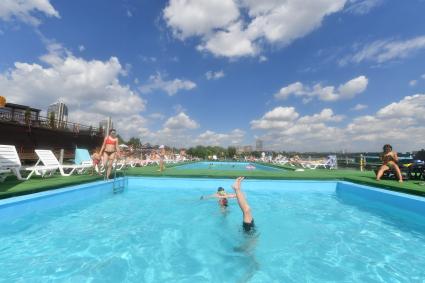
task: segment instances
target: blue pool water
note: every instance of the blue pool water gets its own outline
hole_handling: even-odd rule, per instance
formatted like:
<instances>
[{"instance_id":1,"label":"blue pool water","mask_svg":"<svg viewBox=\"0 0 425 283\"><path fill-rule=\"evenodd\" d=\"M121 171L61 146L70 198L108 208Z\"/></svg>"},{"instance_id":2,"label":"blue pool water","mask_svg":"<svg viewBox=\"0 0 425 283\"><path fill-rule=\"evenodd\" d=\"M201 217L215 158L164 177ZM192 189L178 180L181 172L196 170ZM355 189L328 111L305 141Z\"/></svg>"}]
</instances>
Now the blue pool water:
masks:
<instances>
[{"instance_id":1,"label":"blue pool water","mask_svg":"<svg viewBox=\"0 0 425 283\"><path fill-rule=\"evenodd\" d=\"M241 232L241 213L235 201L231 200L227 212L221 211L215 200L200 200L199 196L213 193L219 185L230 191L231 180L214 180L129 178L127 190L119 194L111 194L111 183L65 191L58 195L47 193L42 198L28 199L18 202L0 200L0 282L423 282L425 275L425 204L420 198L404 197L342 182L244 181L243 188L250 203L257 227L257 234L248 237Z\"/></svg>"},{"instance_id":2,"label":"blue pool water","mask_svg":"<svg viewBox=\"0 0 425 283\"><path fill-rule=\"evenodd\" d=\"M279 171L281 172L285 170L279 168L268 166L263 165L255 163L241 162L197 162L174 167L177 169L197 169L220 170L227 170L250 171Z\"/></svg>"}]
</instances>

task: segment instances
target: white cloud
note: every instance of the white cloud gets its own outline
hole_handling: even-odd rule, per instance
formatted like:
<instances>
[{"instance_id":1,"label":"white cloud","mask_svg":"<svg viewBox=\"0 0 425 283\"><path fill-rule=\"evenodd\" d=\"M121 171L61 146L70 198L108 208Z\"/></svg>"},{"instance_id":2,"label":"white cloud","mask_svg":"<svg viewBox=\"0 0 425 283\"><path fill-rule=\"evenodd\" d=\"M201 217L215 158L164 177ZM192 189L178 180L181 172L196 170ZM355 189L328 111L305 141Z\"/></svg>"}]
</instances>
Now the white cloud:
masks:
<instances>
[{"instance_id":1,"label":"white cloud","mask_svg":"<svg viewBox=\"0 0 425 283\"><path fill-rule=\"evenodd\" d=\"M197 137L193 140L193 145L200 145L221 146L238 145L242 144L245 137L245 132L239 129L235 129L229 133L219 133L212 131L208 130L202 133Z\"/></svg>"},{"instance_id":2,"label":"white cloud","mask_svg":"<svg viewBox=\"0 0 425 283\"><path fill-rule=\"evenodd\" d=\"M409 81L409 86L412 86L410 87L416 86L418 81L416 80L413 80Z\"/></svg>"},{"instance_id":3,"label":"white cloud","mask_svg":"<svg viewBox=\"0 0 425 283\"><path fill-rule=\"evenodd\" d=\"M151 118L157 120L161 120L165 119L165 115L164 115L161 113L153 113L148 116Z\"/></svg>"},{"instance_id":4,"label":"white cloud","mask_svg":"<svg viewBox=\"0 0 425 283\"><path fill-rule=\"evenodd\" d=\"M304 85L300 82L295 82L285 87L281 88L279 92L275 94L275 98L280 99L287 99L290 95L301 96L307 93L308 92L304 89Z\"/></svg>"},{"instance_id":5,"label":"white cloud","mask_svg":"<svg viewBox=\"0 0 425 283\"><path fill-rule=\"evenodd\" d=\"M200 51L207 51L212 53L217 56L230 57L252 56L258 53L258 46L251 40L246 32L242 31L242 22L238 22L231 25L224 30L218 31L208 36L208 40L205 41L196 48Z\"/></svg>"},{"instance_id":6,"label":"white cloud","mask_svg":"<svg viewBox=\"0 0 425 283\"><path fill-rule=\"evenodd\" d=\"M394 145L402 151L408 151L423 148L423 136L425 136L425 125L424 127L425 118L422 114L425 110L425 94L418 94L411 96L407 96L398 102L395 102L382 108L374 115L363 116L355 118L346 128L346 134L354 143L359 144L363 143L370 147L378 147L385 143L390 143Z\"/></svg>"},{"instance_id":7,"label":"white cloud","mask_svg":"<svg viewBox=\"0 0 425 283\"><path fill-rule=\"evenodd\" d=\"M373 9L381 5L385 1L381 0L350 0L348 5L346 11L350 13L363 15L368 13Z\"/></svg>"},{"instance_id":8,"label":"white cloud","mask_svg":"<svg viewBox=\"0 0 425 283\"><path fill-rule=\"evenodd\" d=\"M353 54L349 55L345 57L341 60L339 62L340 65L346 65L350 63L360 63L364 61L371 61L379 63L383 63L388 61L407 58L416 52L420 51L425 49L425 36L420 36L405 40L379 40L365 45L358 51Z\"/></svg>"},{"instance_id":9,"label":"white cloud","mask_svg":"<svg viewBox=\"0 0 425 283\"><path fill-rule=\"evenodd\" d=\"M117 122L126 117L136 115L145 109L145 102L137 93L128 86L120 83L120 77L125 73L117 57L112 57L107 61L93 60L88 61L77 57L57 44L49 46L49 53L41 57L43 64L33 63L16 62L13 68L0 74L0 89L2 89L2 95L6 96L10 102L23 104L42 109L46 109L48 105L60 100L68 104L70 120L95 126L107 116L111 116Z\"/></svg>"},{"instance_id":10,"label":"white cloud","mask_svg":"<svg viewBox=\"0 0 425 283\"><path fill-rule=\"evenodd\" d=\"M262 63L263 62L267 62L268 60L268 58L266 56L262 55L259 57L259 62Z\"/></svg>"},{"instance_id":11,"label":"white cloud","mask_svg":"<svg viewBox=\"0 0 425 283\"><path fill-rule=\"evenodd\" d=\"M299 113L297 113L294 107L277 107L272 110L264 114L264 116L260 119L251 121L251 127L254 129L282 129L289 126L295 120L299 117Z\"/></svg>"},{"instance_id":12,"label":"white cloud","mask_svg":"<svg viewBox=\"0 0 425 283\"><path fill-rule=\"evenodd\" d=\"M282 88L281 88L279 92L274 95L276 99L285 99L292 95L304 98L304 102L308 102L312 99L316 97L321 100L326 101L335 101L343 99L350 99L361 93L362 93L366 90L368 83L368 79L364 76L360 76L341 85L337 88L334 86L327 86L323 87L321 84L317 84L312 87L305 86L300 82L296 82Z\"/></svg>"},{"instance_id":13,"label":"white cloud","mask_svg":"<svg viewBox=\"0 0 425 283\"><path fill-rule=\"evenodd\" d=\"M51 5L49 0L26 0L22 1L12 0L2 0L0 3L0 19L7 21L14 19L18 19L24 22L34 25L39 25L40 21L37 17L37 13L42 13L50 17L55 17L60 18L58 11Z\"/></svg>"},{"instance_id":14,"label":"white cloud","mask_svg":"<svg viewBox=\"0 0 425 283\"><path fill-rule=\"evenodd\" d=\"M309 124L313 123L330 122L338 122L342 121L345 117L342 115L334 115L334 114L333 110L329 108L324 108L320 113L312 115L313 116L304 116L299 119L298 122L299 123Z\"/></svg>"},{"instance_id":15,"label":"white cloud","mask_svg":"<svg viewBox=\"0 0 425 283\"><path fill-rule=\"evenodd\" d=\"M81 52L85 50L85 46L83 45L79 45L78 50L79 48L80 53Z\"/></svg>"},{"instance_id":16,"label":"white cloud","mask_svg":"<svg viewBox=\"0 0 425 283\"><path fill-rule=\"evenodd\" d=\"M206 130L200 134L191 133L191 129L171 129L166 127L156 132L152 132L144 133L144 140L154 144L164 144L177 147L184 147L186 148L199 145L221 146L225 147L233 145L239 145L243 143L245 136L245 132L239 129L235 129L231 131L226 133L222 133L216 132L210 130Z\"/></svg>"},{"instance_id":17,"label":"white cloud","mask_svg":"<svg viewBox=\"0 0 425 283\"><path fill-rule=\"evenodd\" d=\"M223 28L234 21L239 17L239 11L236 4L233 0L171 0L163 12L166 22L172 29L176 36L183 39L191 36L208 34L214 31L212 30Z\"/></svg>"},{"instance_id":18,"label":"white cloud","mask_svg":"<svg viewBox=\"0 0 425 283\"><path fill-rule=\"evenodd\" d=\"M353 108L349 109L355 111L360 111L365 109L369 107L368 106L363 104L359 104L355 105Z\"/></svg>"},{"instance_id":19,"label":"white cloud","mask_svg":"<svg viewBox=\"0 0 425 283\"><path fill-rule=\"evenodd\" d=\"M324 109L319 113L309 116L302 116L292 120L285 116L274 119L267 118L267 113L271 113L275 110L266 113L261 119L251 121L251 129L262 130L264 134L261 138L267 142L272 148L282 150L319 151L338 151L344 149L352 151L377 151L386 143L392 143L397 151L409 151L423 148L423 136L425 136L425 118L423 114L425 110L425 94L417 94L412 96L407 96L400 100L383 107L373 115L366 115L353 118L348 124L339 126L329 124L341 121L344 117L340 115L335 115L331 109ZM287 107L286 111L299 114L294 110ZM362 105L356 108L363 108Z\"/></svg>"},{"instance_id":20,"label":"white cloud","mask_svg":"<svg viewBox=\"0 0 425 283\"><path fill-rule=\"evenodd\" d=\"M416 119L419 121L425 119L425 116L423 111L425 106L425 96L417 94L413 96L407 96L401 101L396 103L392 103L377 112L377 117L390 119L397 118L408 117Z\"/></svg>"},{"instance_id":21,"label":"white cloud","mask_svg":"<svg viewBox=\"0 0 425 283\"><path fill-rule=\"evenodd\" d=\"M147 57L149 56L144 56L141 55L138 57L142 60L140 61L153 63L157 62L157 58L153 56Z\"/></svg>"},{"instance_id":22,"label":"white cloud","mask_svg":"<svg viewBox=\"0 0 425 283\"><path fill-rule=\"evenodd\" d=\"M225 75L223 71L221 70L216 72L210 71L206 72L205 77L206 75L207 80L216 80L224 77Z\"/></svg>"},{"instance_id":23,"label":"white cloud","mask_svg":"<svg viewBox=\"0 0 425 283\"><path fill-rule=\"evenodd\" d=\"M199 128L199 124L185 113L181 112L176 115L168 118L163 124L163 128L157 131L152 131L145 134L145 140L151 143L158 144L164 144L179 147L187 147L193 145L196 138L193 134L192 130Z\"/></svg>"},{"instance_id":24,"label":"white cloud","mask_svg":"<svg viewBox=\"0 0 425 283\"><path fill-rule=\"evenodd\" d=\"M148 83L143 85L139 88L142 93L150 93L156 90L160 90L166 92L170 96L177 94L181 90L190 90L195 88L196 84L189 80L176 79L167 81L162 79L162 74L158 73L155 75L150 76Z\"/></svg>"},{"instance_id":25,"label":"white cloud","mask_svg":"<svg viewBox=\"0 0 425 283\"><path fill-rule=\"evenodd\" d=\"M293 107L278 107L268 112L260 119L251 121L251 128L267 132L262 138L273 148L277 149L294 150L313 150L315 147L317 151L326 150L326 149L317 148L318 145L325 144L327 149L331 146L335 146L334 139L339 140L342 136L342 132L339 128L326 125L326 123L339 122L345 117L338 115L334 115L332 109L327 108L316 114L309 116L300 116Z\"/></svg>"},{"instance_id":26,"label":"white cloud","mask_svg":"<svg viewBox=\"0 0 425 283\"><path fill-rule=\"evenodd\" d=\"M182 112L174 116L169 118L164 124L164 128L170 129L172 130L191 129L195 129L199 127L199 125L196 121L192 120L189 116Z\"/></svg>"},{"instance_id":27,"label":"white cloud","mask_svg":"<svg viewBox=\"0 0 425 283\"><path fill-rule=\"evenodd\" d=\"M421 75L421 78L424 79L425 79L425 74Z\"/></svg>"},{"instance_id":28,"label":"white cloud","mask_svg":"<svg viewBox=\"0 0 425 283\"><path fill-rule=\"evenodd\" d=\"M164 10L164 19L177 38L184 40L190 37L197 37L201 40L197 50L206 51L218 56L233 58L244 56L254 56L260 53L263 42L284 46L320 27L323 19L327 16L342 10L347 0L289 0L285 1L269 0L257 1L253 0L171 0Z\"/></svg>"}]
</instances>

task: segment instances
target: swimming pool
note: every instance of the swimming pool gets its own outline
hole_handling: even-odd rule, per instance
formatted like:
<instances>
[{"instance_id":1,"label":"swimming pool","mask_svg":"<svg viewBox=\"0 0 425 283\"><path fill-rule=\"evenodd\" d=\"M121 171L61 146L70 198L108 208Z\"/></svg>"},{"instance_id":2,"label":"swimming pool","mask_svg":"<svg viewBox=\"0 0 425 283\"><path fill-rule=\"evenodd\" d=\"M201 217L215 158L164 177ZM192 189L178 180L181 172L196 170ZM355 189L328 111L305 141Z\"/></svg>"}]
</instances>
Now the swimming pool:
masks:
<instances>
[{"instance_id":1,"label":"swimming pool","mask_svg":"<svg viewBox=\"0 0 425 283\"><path fill-rule=\"evenodd\" d=\"M112 183L97 182L93 184L0 201L0 281L9 282L269 282L422 282L425 277L425 205L423 199L344 182L282 181L244 180L243 188L251 205L257 228L257 234L248 237L241 232L241 214L234 200L230 200L227 212L220 211L215 200L199 200L199 196L213 193L219 185L229 190L232 180L153 178L130 178L124 193L112 194Z\"/></svg>"},{"instance_id":2,"label":"swimming pool","mask_svg":"<svg viewBox=\"0 0 425 283\"><path fill-rule=\"evenodd\" d=\"M222 170L229 171L227 170L244 171L279 171L283 172L283 169L254 163L242 162L198 162L177 166L173 168L180 169L199 169L218 170Z\"/></svg>"}]
</instances>

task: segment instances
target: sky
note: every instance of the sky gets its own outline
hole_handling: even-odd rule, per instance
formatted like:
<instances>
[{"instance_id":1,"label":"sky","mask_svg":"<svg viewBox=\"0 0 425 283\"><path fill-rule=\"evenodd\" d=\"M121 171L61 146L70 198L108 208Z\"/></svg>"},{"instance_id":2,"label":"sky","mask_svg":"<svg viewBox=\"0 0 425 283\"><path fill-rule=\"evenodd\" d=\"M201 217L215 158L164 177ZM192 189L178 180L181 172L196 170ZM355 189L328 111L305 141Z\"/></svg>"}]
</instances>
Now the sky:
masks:
<instances>
[{"instance_id":1,"label":"sky","mask_svg":"<svg viewBox=\"0 0 425 283\"><path fill-rule=\"evenodd\" d=\"M266 149L292 151L350 151L379 151L386 142L392 144L395 150L402 152L424 148L425 124L425 0L168 0L118 0L114 1L88 0L1 0L0 5L0 95L5 96L8 102L23 104L46 111L48 105L60 100L68 104L70 121L96 126L108 116L112 118L119 134L125 138L138 137L143 142L181 147L204 145L237 146L255 144L255 139L262 139Z\"/></svg>"}]
</instances>

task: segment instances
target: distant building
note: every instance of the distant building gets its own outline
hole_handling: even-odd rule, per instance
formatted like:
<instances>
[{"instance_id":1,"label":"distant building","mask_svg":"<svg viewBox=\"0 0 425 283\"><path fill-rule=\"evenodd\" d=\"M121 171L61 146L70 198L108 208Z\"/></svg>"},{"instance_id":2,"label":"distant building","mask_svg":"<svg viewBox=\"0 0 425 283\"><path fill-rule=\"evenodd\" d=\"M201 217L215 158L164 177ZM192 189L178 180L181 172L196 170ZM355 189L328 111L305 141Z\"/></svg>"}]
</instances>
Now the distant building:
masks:
<instances>
[{"instance_id":1,"label":"distant building","mask_svg":"<svg viewBox=\"0 0 425 283\"><path fill-rule=\"evenodd\" d=\"M25 122L25 113L28 112L30 116L29 117L30 121L35 121L39 119L39 114L41 110L29 107L29 106L22 105L10 103L6 103L4 107L0 107L0 119L2 120L17 121L23 123Z\"/></svg>"},{"instance_id":2,"label":"distant building","mask_svg":"<svg viewBox=\"0 0 425 283\"><path fill-rule=\"evenodd\" d=\"M263 140L259 139L257 139L256 142L256 151L263 151L264 147L263 146Z\"/></svg>"},{"instance_id":3,"label":"distant building","mask_svg":"<svg viewBox=\"0 0 425 283\"><path fill-rule=\"evenodd\" d=\"M253 147L251 145L247 145L243 147L244 152L252 152L253 151Z\"/></svg>"},{"instance_id":4,"label":"distant building","mask_svg":"<svg viewBox=\"0 0 425 283\"><path fill-rule=\"evenodd\" d=\"M99 128L102 129L102 130L105 135L106 137L106 135L109 131L109 130L114 128L113 122L112 121L110 117L107 119L103 120L99 122Z\"/></svg>"},{"instance_id":5,"label":"distant building","mask_svg":"<svg viewBox=\"0 0 425 283\"><path fill-rule=\"evenodd\" d=\"M60 124L66 124L68 121L68 107L62 102L56 102L56 103L49 105L48 109L47 110L47 116L50 117L54 112L55 121L56 119L59 123Z\"/></svg>"}]
</instances>

